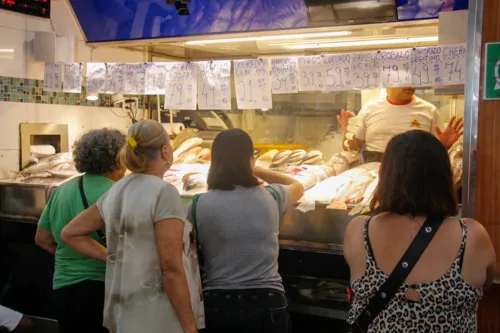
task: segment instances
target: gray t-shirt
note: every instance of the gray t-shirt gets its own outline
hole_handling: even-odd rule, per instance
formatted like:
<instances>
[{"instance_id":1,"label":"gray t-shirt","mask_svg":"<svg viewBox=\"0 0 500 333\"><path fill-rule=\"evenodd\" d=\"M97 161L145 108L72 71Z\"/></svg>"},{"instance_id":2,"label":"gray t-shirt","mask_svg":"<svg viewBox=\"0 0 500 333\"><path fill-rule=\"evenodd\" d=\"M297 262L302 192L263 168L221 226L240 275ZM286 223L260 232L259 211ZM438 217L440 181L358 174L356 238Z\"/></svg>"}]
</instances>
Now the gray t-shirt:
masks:
<instances>
[{"instance_id":1,"label":"gray t-shirt","mask_svg":"<svg viewBox=\"0 0 500 333\"><path fill-rule=\"evenodd\" d=\"M225 289L244 289L269 288L284 291L281 277L278 272L278 255L279 249L278 238L280 217L285 213L290 203L291 193L288 187L274 184L270 186L276 190L279 195L279 202L264 188L257 186L250 188L238 187L232 191L212 190L200 196L197 208L197 217L198 235L205 261L204 290ZM192 222L192 208L190 203L188 209L189 217Z\"/></svg>"}]
</instances>

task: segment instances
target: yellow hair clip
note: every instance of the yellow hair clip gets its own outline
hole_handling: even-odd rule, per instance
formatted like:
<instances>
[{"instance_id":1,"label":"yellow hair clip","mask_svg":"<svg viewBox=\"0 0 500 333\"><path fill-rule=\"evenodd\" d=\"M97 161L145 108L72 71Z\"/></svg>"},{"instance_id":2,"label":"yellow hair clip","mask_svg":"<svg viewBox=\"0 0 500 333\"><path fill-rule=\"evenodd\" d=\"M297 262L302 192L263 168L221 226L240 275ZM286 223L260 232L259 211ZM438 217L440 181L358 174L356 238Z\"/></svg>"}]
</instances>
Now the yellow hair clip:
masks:
<instances>
[{"instance_id":1,"label":"yellow hair clip","mask_svg":"<svg viewBox=\"0 0 500 333\"><path fill-rule=\"evenodd\" d=\"M137 142L134 137L127 137L126 140L127 144L133 149L135 149L137 146Z\"/></svg>"}]
</instances>

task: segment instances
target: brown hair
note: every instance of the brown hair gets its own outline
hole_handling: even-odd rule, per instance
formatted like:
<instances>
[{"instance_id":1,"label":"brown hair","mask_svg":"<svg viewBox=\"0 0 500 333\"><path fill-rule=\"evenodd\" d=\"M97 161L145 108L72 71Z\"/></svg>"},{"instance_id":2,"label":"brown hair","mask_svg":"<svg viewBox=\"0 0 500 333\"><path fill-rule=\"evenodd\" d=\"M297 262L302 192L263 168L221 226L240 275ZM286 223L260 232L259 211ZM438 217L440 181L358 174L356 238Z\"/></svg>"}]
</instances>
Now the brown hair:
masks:
<instances>
[{"instance_id":1,"label":"brown hair","mask_svg":"<svg viewBox=\"0 0 500 333\"><path fill-rule=\"evenodd\" d=\"M153 120L144 120L133 124L128 128L127 143L125 146L123 160L125 165L130 171L138 173L145 172L148 168L150 164L159 154L162 147L169 144L169 138L167 133L161 124ZM130 139L133 143L132 144L128 142Z\"/></svg>"},{"instance_id":2,"label":"brown hair","mask_svg":"<svg viewBox=\"0 0 500 333\"><path fill-rule=\"evenodd\" d=\"M251 187L260 185L258 179L253 175L253 171L250 163L254 152L253 143L249 135L241 129L232 129L220 133L216 137L212 146L212 159L207 180L208 189L234 190L236 186Z\"/></svg>"},{"instance_id":3,"label":"brown hair","mask_svg":"<svg viewBox=\"0 0 500 333\"><path fill-rule=\"evenodd\" d=\"M437 217L441 218L457 215L458 209L456 194L453 184L451 166L447 151L443 144L430 133L420 130L414 130L393 137L386 148L381 165L379 177L379 182L370 206L373 213L377 214L387 212L404 215Z\"/></svg>"}]
</instances>

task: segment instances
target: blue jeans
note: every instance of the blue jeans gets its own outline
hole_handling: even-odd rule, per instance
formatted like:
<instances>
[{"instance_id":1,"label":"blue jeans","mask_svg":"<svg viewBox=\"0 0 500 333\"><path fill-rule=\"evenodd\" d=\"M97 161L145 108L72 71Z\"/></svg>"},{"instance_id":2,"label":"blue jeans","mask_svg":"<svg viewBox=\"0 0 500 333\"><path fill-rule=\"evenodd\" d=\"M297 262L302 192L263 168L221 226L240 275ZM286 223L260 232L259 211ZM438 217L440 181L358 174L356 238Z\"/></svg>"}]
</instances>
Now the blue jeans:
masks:
<instances>
[{"instance_id":1,"label":"blue jeans","mask_svg":"<svg viewBox=\"0 0 500 333\"><path fill-rule=\"evenodd\" d=\"M245 290L213 290L204 292L204 299L206 322L206 333L291 333L290 317L287 310L287 300L285 296L281 291L272 289L249 289Z\"/></svg>"}]
</instances>

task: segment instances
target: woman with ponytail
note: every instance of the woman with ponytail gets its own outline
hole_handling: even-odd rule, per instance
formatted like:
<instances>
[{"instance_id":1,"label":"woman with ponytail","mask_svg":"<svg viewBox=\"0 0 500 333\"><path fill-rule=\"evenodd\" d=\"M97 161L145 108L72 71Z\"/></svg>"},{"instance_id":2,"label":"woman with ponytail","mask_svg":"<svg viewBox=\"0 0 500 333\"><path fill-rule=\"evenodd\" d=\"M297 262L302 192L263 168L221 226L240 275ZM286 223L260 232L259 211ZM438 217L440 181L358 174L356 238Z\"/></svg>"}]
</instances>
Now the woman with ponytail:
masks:
<instances>
[{"instance_id":1,"label":"woman with ponytail","mask_svg":"<svg viewBox=\"0 0 500 333\"><path fill-rule=\"evenodd\" d=\"M104 325L111 333L120 332L176 333L197 332L197 323L192 309L189 290L183 260L185 256L183 249L185 244L189 244L189 234L192 227L186 220L187 213L176 188L161 179L172 163L173 154L168 135L161 124L152 120L136 122L129 128L123 155L124 164L132 173L118 182L94 205L76 217L62 232L62 240L75 250L90 257L106 262L106 285L104 315ZM107 250L89 235L104 227L107 231Z\"/></svg>"}]
</instances>

